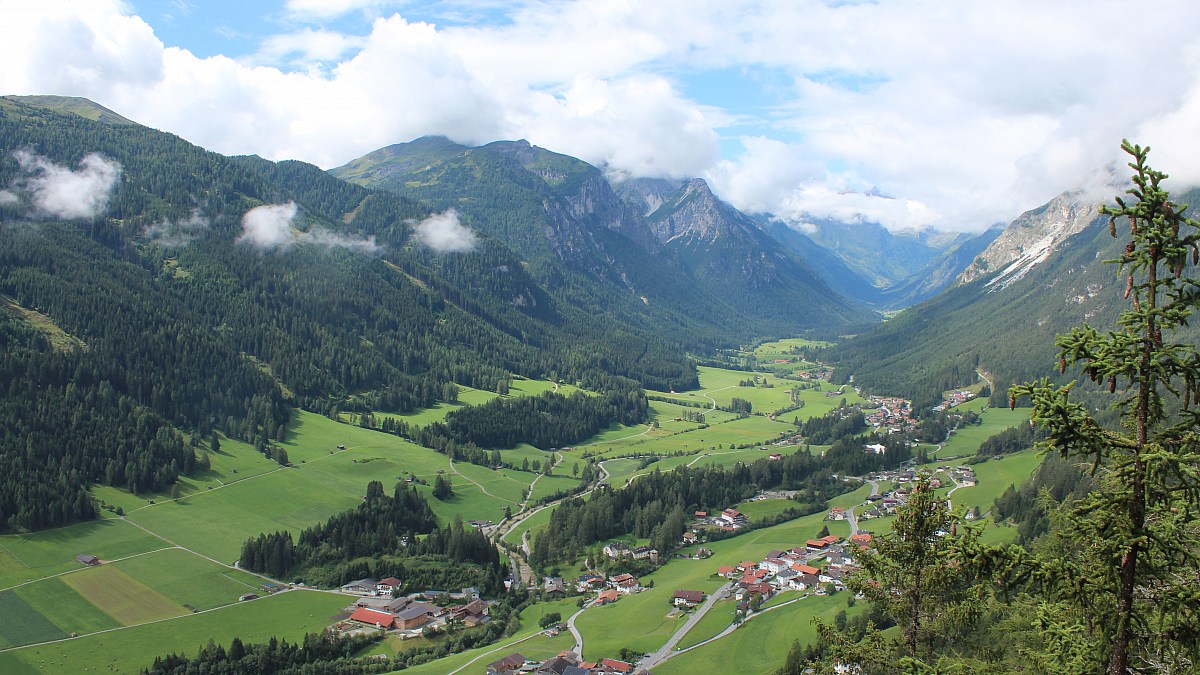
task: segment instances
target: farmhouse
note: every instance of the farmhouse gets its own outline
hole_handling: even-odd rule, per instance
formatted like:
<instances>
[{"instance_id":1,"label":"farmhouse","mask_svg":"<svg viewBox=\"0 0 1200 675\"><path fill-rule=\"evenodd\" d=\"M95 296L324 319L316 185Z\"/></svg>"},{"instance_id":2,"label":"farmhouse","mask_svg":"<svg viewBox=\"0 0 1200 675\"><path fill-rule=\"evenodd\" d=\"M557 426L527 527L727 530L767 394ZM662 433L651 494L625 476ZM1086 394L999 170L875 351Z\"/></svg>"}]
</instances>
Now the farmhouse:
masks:
<instances>
[{"instance_id":1,"label":"farmhouse","mask_svg":"<svg viewBox=\"0 0 1200 675\"><path fill-rule=\"evenodd\" d=\"M631 574L625 573L612 578L609 581L610 586L614 587L619 593L626 594L636 593L641 590L638 579Z\"/></svg>"},{"instance_id":2,"label":"farmhouse","mask_svg":"<svg viewBox=\"0 0 1200 675\"><path fill-rule=\"evenodd\" d=\"M378 581L375 587L378 592L386 593L390 593L398 589L402 586L402 581L394 577L389 577Z\"/></svg>"},{"instance_id":3,"label":"farmhouse","mask_svg":"<svg viewBox=\"0 0 1200 675\"><path fill-rule=\"evenodd\" d=\"M617 559L629 555L629 547L624 542L614 541L605 545L603 552L606 557Z\"/></svg>"},{"instance_id":4,"label":"farmhouse","mask_svg":"<svg viewBox=\"0 0 1200 675\"><path fill-rule=\"evenodd\" d=\"M375 626L384 629L389 629L394 627L397 619L396 615L377 611L366 608L359 608L354 611L349 618L353 621Z\"/></svg>"},{"instance_id":5,"label":"farmhouse","mask_svg":"<svg viewBox=\"0 0 1200 675\"><path fill-rule=\"evenodd\" d=\"M99 558L93 555L84 554L76 555L76 560L81 563L86 565L91 566L99 565L101 561Z\"/></svg>"},{"instance_id":6,"label":"farmhouse","mask_svg":"<svg viewBox=\"0 0 1200 675\"><path fill-rule=\"evenodd\" d=\"M511 654L488 664L486 668L487 675L493 675L517 669L524 665L526 658L521 654L515 652Z\"/></svg>"},{"instance_id":7,"label":"farmhouse","mask_svg":"<svg viewBox=\"0 0 1200 675\"><path fill-rule=\"evenodd\" d=\"M619 595L616 589L607 589L600 592L595 603L598 605L604 605L618 601Z\"/></svg>"},{"instance_id":8,"label":"farmhouse","mask_svg":"<svg viewBox=\"0 0 1200 675\"><path fill-rule=\"evenodd\" d=\"M838 521L845 520L846 516L846 509L839 507L835 507L830 510L828 518L830 520Z\"/></svg>"},{"instance_id":9,"label":"farmhouse","mask_svg":"<svg viewBox=\"0 0 1200 675\"><path fill-rule=\"evenodd\" d=\"M695 590L676 590L673 595L673 604L676 606L686 606L690 608L694 607L702 602L704 598L704 592Z\"/></svg>"}]
</instances>

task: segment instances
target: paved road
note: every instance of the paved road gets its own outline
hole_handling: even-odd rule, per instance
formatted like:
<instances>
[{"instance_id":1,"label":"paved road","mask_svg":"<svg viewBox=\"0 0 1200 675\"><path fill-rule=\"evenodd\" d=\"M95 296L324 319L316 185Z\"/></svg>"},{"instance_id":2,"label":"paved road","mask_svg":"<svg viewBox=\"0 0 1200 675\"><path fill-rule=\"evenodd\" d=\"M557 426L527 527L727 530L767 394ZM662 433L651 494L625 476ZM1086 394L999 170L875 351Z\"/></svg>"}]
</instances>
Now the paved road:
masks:
<instances>
[{"instance_id":1,"label":"paved road","mask_svg":"<svg viewBox=\"0 0 1200 675\"><path fill-rule=\"evenodd\" d=\"M589 607L593 605L590 602L570 616L567 621L567 626L575 641L573 651L582 658L584 644L582 634L576 629L575 620Z\"/></svg>"},{"instance_id":2,"label":"paved road","mask_svg":"<svg viewBox=\"0 0 1200 675\"><path fill-rule=\"evenodd\" d=\"M858 505L848 508L846 512L846 518L849 524L851 536L858 534L859 530L857 522L857 518L854 512ZM879 486L877 482L863 479L872 486L870 496L878 495L879 490Z\"/></svg>"},{"instance_id":3,"label":"paved road","mask_svg":"<svg viewBox=\"0 0 1200 675\"><path fill-rule=\"evenodd\" d=\"M672 652L675 646L701 619L714 605L718 601L726 598L733 586L733 582L729 582L710 595L692 614L687 620L671 637L663 646L649 656L638 663L637 667L641 669L649 669L672 657L677 652Z\"/></svg>"}]
</instances>

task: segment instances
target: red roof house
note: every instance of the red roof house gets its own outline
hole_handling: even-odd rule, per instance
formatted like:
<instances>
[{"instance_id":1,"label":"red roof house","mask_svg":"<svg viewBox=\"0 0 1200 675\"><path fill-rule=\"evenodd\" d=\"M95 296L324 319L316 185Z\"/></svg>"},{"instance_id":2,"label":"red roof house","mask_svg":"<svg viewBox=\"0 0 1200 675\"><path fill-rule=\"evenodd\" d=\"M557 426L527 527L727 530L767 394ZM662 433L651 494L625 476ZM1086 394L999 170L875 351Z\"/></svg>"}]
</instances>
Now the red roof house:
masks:
<instances>
[{"instance_id":1,"label":"red roof house","mask_svg":"<svg viewBox=\"0 0 1200 675\"><path fill-rule=\"evenodd\" d=\"M349 618L354 621L360 622L386 629L393 628L395 623L395 615L366 608L359 608L353 612Z\"/></svg>"}]
</instances>

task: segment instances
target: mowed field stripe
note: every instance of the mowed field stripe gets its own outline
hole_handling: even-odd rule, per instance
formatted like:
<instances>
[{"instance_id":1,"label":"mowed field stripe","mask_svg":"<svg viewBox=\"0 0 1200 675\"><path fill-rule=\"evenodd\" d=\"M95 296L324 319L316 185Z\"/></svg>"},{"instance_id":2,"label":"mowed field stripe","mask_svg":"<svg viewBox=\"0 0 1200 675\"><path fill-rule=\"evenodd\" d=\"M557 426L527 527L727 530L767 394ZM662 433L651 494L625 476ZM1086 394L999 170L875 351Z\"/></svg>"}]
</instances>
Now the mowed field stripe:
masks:
<instances>
[{"instance_id":1,"label":"mowed field stripe","mask_svg":"<svg viewBox=\"0 0 1200 675\"><path fill-rule=\"evenodd\" d=\"M123 625L130 625L188 614L189 610L110 564L62 577L62 580L87 600Z\"/></svg>"}]
</instances>

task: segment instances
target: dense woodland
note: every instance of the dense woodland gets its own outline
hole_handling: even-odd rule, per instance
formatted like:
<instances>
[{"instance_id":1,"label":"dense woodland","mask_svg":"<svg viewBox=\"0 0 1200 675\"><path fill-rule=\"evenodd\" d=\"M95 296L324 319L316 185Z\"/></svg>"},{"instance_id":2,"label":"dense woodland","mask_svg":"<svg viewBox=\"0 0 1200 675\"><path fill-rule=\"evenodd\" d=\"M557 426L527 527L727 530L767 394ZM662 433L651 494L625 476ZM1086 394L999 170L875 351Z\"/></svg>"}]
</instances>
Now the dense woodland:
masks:
<instances>
[{"instance_id":1,"label":"dense woodland","mask_svg":"<svg viewBox=\"0 0 1200 675\"><path fill-rule=\"evenodd\" d=\"M21 203L0 205L0 361L7 389L0 412L0 529L34 530L90 517L96 512L84 495L91 483L106 483L139 492L163 490L201 459L184 441L189 435L207 439L216 431L264 448L284 436L294 406L327 414L380 411L405 412L434 404L453 383L502 392L514 375L561 378L598 391L628 392L639 385L681 389L697 386L696 373L684 354L718 339L717 329L673 331L671 322L643 324L641 316L585 312L556 290L552 297L534 278L512 250L485 235L472 252L443 256L410 241L410 223L428 214L431 208L398 196L353 186L302 162L269 162L255 157L229 158L197 148L174 136L135 125L108 125L7 100L0 101L0 148L22 148L68 168L93 152L120 164L120 176L103 216L69 222L46 220ZM255 206L296 202L296 243L268 251L238 241L241 215ZM614 418L607 411L591 410L540 440L558 445ZM0 157L0 185L21 187L28 176L11 153ZM533 432L492 426L491 436L530 441ZM576 281L601 299L613 292L595 279Z\"/></svg>"},{"instance_id":2,"label":"dense woodland","mask_svg":"<svg viewBox=\"0 0 1200 675\"><path fill-rule=\"evenodd\" d=\"M295 542L288 531L262 534L245 541L239 561L239 566L280 579L300 579L311 585L332 587L373 574L378 577L395 576L405 582L405 589L480 587L485 592L495 594L502 588L503 571L497 549L479 530L464 526L460 518L440 529L436 517L425 499L416 489L399 482L391 495L386 494L380 481L371 481L361 504L354 509L335 515L324 523L303 530Z\"/></svg>"}]
</instances>

